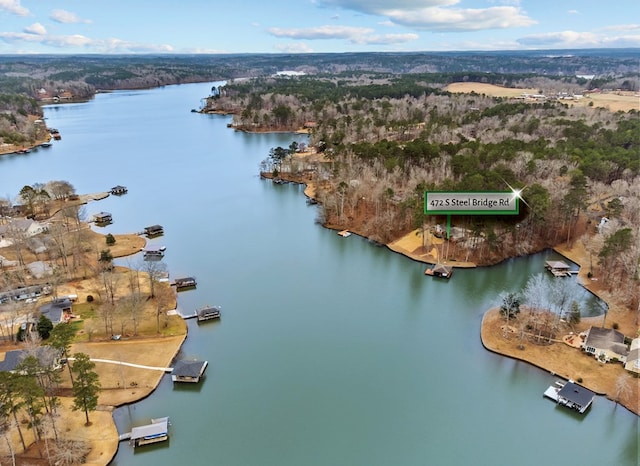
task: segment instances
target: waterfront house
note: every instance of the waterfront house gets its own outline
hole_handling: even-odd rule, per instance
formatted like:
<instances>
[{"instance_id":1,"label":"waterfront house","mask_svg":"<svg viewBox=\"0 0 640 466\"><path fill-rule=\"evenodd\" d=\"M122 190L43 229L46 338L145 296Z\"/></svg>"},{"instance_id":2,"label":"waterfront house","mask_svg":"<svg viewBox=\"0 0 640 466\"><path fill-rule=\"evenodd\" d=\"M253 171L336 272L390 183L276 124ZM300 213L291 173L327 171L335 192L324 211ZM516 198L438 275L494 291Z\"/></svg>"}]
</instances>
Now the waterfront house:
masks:
<instances>
[{"instance_id":1,"label":"waterfront house","mask_svg":"<svg viewBox=\"0 0 640 466\"><path fill-rule=\"evenodd\" d=\"M203 375L208 365L208 361L178 361L172 371L172 382L183 382L198 383Z\"/></svg>"},{"instance_id":2,"label":"waterfront house","mask_svg":"<svg viewBox=\"0 0 640 466\"><path fill-rule=\"evenodd\" d=\"M591 327L588 331L583 343L582 347L585 352L591 354L597 359L603 362L618 361L625 363L628 353L627 347L624 341L624 335L617 330L598 327Z\"/></svg>"},{"instance_id":3,"label":"waterfront house","mask_svg":"<svg viewBox=\"0 0 640 466\"><path fill-rule=\"evenodd\" d=\"M561 277L570 276L571 274L570 270L570 266L563 261L545 261L545 268L550 272L556 277Z\"/></svg>"},{"instance_id":4,"label":"waterfront house","mask_svg":"<svg viewBox=\"0 0 640 466\"><path fill-rule=\"evenodd\" d=\"M637 374L640 374L640 337L632 340L629 352L626 358L625 369L630 372Z\"/></svg>"}]
</instances>

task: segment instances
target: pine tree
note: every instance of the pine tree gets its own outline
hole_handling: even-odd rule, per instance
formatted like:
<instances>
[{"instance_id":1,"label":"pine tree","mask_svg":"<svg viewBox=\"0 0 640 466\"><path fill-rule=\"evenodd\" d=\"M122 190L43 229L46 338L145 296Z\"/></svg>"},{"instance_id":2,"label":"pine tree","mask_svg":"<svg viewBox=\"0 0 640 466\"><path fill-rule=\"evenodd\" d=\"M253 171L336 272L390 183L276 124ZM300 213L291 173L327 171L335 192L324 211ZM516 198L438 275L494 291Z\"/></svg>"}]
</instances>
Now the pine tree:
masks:
<instances>
[{"instance_id":1,"label":"pine tree","mask_svg":"<svg viewBox=\"0 0 640 466\"><path fill-rule=\"evenodd\" d=\"M85 413L86 421L85 426L91 425L89 419L88 412L96 409L98 402L98 396L100 389L100 384L98 374L93 371L95 364L90 359L88 355L83 353L76 353L74 356L75 360L72 366L72 370L76 375L73 385L73 393L74 397L73 410L83 410Z\"/></svg>"}]
</instances>

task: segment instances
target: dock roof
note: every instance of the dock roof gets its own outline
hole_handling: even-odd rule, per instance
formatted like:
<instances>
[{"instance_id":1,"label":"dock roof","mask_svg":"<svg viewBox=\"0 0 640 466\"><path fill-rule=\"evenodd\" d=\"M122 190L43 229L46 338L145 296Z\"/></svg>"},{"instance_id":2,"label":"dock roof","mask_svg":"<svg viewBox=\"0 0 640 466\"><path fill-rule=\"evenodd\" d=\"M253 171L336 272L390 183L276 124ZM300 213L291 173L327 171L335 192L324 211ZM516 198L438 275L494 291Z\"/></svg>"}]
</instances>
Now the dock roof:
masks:
<instances>
[{"instance_id":1,"label":"dock roof","mask_svg":"<svg viewBox=\"0 0 640 466\"><path fill-rule=\"evenodd\" d=\"M595 397L595 393L581 386L570 381L569 381L558 391L558 396L566 399L569 401L582 407L586 407L593 399Z\"/></svg>"},{"instance_id":2,"label":"dock roof","mask_svg":"<svg viewBox=\"0 0 640 466\"><path fill-rule=\"evenodd\" d=\"M172 374L177 377L189 377L196 378L201 376L208 363L207 361L183 361L178 361L173 369Z\"/></svg>"},{"instance_id":3,"label":"dock roof","mask_svg":"<svg viewBox=\"0 0 640 466\"><path fill-rule=\"evenodd\" d=\"M160 435L166 434L168 431L168 418L162 418L160 419L153 419L151 424L146 425L132 428L131 435L131 440Z\"/></svg>"}]
</instances>

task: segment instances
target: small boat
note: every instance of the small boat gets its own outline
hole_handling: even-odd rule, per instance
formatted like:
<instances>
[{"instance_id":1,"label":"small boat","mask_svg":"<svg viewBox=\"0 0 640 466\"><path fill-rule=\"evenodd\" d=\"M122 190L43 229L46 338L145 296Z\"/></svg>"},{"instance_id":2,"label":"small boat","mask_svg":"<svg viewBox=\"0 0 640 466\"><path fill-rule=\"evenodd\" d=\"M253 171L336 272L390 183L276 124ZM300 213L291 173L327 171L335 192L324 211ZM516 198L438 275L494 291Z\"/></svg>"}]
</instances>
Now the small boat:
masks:
<instances>
[{"instance_id":1,"label":"small boat","mask_svg":"<svg viewBox=\"0 0 640 466\"><path fill-rule=\"evenodd\" d=\"M51 147L52 143L51 144L51 139L50 141L44 142L40 144L40 147Z\"/></svg>"},{"instance_id":2,"label":"small boat","mask_svg":"<svg viewBox=\"0 0 640 466\"><path fill-rule=\"evenodd\" d=\"M343 230L337 233L337 234L345 238L351 236L352 233L347 230Z\"/></svg>"}]
</instances>

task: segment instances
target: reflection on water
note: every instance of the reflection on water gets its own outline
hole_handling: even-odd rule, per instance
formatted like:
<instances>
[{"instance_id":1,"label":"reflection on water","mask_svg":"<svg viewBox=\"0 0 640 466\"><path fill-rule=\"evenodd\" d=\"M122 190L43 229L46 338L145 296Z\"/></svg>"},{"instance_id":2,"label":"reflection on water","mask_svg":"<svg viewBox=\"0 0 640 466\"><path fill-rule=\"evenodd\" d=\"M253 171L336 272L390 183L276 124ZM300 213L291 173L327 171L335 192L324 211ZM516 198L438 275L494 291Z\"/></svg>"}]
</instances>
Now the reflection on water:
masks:
<instances>
[{"instance_id":1,"label":"reflection on water","mask_svg":"<svg viewBox=\"0 0 640 466\"><path fill-rule=\"evenodd\" d=\"M128 195L88 204L86 212L111 211L115 222L99 231L106 233L140 232L146 225L163 224L166 235L147 244L167 246L164 261L173 277L196 276L198 288L178 295L178 308L187 314L207 303L223 306L222 320L199 325L191 319L181 355L209 361L205 382L195 386L176 386L165 376L156 391L145 401L117 409L113 415L121 432L154 417L171 417L171 441L135 451L123 441L113 465L217 464L224 465L330 465L519 464L637 464L637 417L599 396L588 414L578 419L569 411L558 409L541 394L556 378L538 369L485 351L480 342L479 327L484 310L496 304L499 292L521 290L531 276L544 271L544 261L555 257L551 252L510 260L494 267L458 271L449 282L424 277L424 267L355 235L345 239L315 223L317 207L307 205L300 186L277 186L256 176L260 160L276 145L288 146L296 134L243 134L227 128L228 117L199 115L189 112L210 89L211 83L98 95L92 102L46 108L49 125L58 128L64 137L45 152L0 159L0 185L7 194L17 193L23 185L55 179L69 180L80 193L99 192L118 185L128 186ZM588 315L599 314L597 302L585 291L583 308ZM140 254L118 261L124 265L141 262Z\"/></svg>"}]
</instances>

